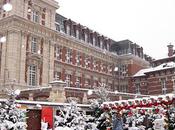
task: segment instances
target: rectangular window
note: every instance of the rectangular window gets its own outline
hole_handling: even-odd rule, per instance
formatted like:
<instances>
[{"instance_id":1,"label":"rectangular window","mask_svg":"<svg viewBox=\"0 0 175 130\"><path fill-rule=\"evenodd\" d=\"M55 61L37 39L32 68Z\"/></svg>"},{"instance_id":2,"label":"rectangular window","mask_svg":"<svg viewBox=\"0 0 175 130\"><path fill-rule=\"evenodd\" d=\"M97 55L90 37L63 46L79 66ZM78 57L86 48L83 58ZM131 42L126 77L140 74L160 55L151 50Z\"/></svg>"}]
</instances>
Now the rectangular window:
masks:
<instances>
[{"instance_id":1,"label":"rectangular window","mask_svg":"<svg viewBox=\"0 0 175 130\"><path fill-rule=\"evenodd\" d=\"M76 79L75 86L79 88L81 85L81 77L77 77Z\"/></svg>"},{"instance_id":2,"label":"rectangular window","mask_svg":"<svg viewBox=\"0 0 175 130\"><path fill-rule=\"evenodd\" d=\"M137 83L136 86L136 93L139 94L140 94L140 83Z\"/></svg>"},{"instance_id":3,"label":"rectangular window","mask_svg":"<svg viewBox=\"0 0 175 130\"><path fill-rule=\"evenodd\" d=\"M55 23L55 25L56 31L60 31L60 24L59 23Z\"/></svg>"},{"instance_id":4,"label":"rectangular window","mask_svg":"<svg viewBox=\"0 0 175 130\"><path fill-rule=\"evenodd\" d=\"M61 60L62 51L62 47L60 46L56 46L56 50L55 51L56 55L56 59L59 60Z\"/></svg>"},{"instance_id":5,"label":"rectangular window","mask_svg":"<svg viewBox=\"0 0 175 130\"><path fill-rule=\"evenodd\" d=\"M72 50L68 48L67 50L66 59L67 64L68 63L72 63Z\"/></svg>"},{"instance_id":6,"label":"rectangular window","mask_svg":"<svg viewBox=\"0 0 175 130\"><path fill-rule=\"evenodd\" d=\"M87 68L91 67L89 66L90 64L90 60L88 56L86 56L85 61L85 67Z\"/></svg>"},{"instance_id":7,"label":"rectangular window","mask_svg":"<svg viewBox=\"0 0 175 130\"><path fill-rule=\"evenodd\" d=\"M82 53L78 52L76 58L77 63L76 61L78 67L79 66L81 65L81 54Z\"/></svg>"},{"instance_id":8,"label":"rectangular window","mask_svg":"<svg viewBox=\"0 0 175 130\"><path fill-rule=\"evenodd\" d=\"M29 85L32 86L36 86L37 84L37 67L34 65L30 65L29 68Z\"/></svg>"},{"instance_id":9,"label":"rectangular window","mask_svg":"<svg viewBox=\"0 0 175 130\"><path fill-rule=\"evenodd\" d=\"M160 79L160 80L162 88L162 94L166 94L167 90L166 85L166 80L167 79L164 78Z\"/></svg>"},{"instance_id":10,"label":"rectangular window","mask_svg":"<svg viewBox=\"0 0 175 130\"><path fill-rule=\"evenodd\" d=\"M109 74L112 74L113 68L113 66L112 65L108 65L107 70Z\"/></svg>"},{"instance_id":11,"label":"rectangular window","mask_svg":"<svg viewBox=\"0 0 175 130\"><path fill-rule=\"evenodd\" d=\"M120 76L123 78L127 76L127 65L123 65L125 64L119 66Z\"/></svg>"},{"instance_id":12,"label":"rectangular window","mask_svg":"<svg viewBox=\"0 0 175 130\"><path fill-rule=\"evenodd\" d=\"M96 61L94 60L93 64L93 68L94 70L98 70L98 61Z\"/></svg>"},{"instance_id":13,"label":"rectangular window","mask_svg":"<svg viewBox=\"0 0 175 130\"><path fill-rule=\"evenodd\" d=\"M39 20L39 13L37 11L33 11L32 14L32 20L33 22L37 22L38 24Z\"/></svg>"},{"instance_id":14,"label":"rectangular window","mask_svg":"<svg viewBox=\"0 0 175 130\"><path fill-rule=\"evenodd\" d=\"M104 67L103 63L100 64L101 72L104 72Z\"/></svg>"},{"instance_id":15,"label":"rectangular window","mask_svg":"<svg viewBox=\"0 0 175 130\"><path fill-rule=\"evenodd\" d=\"M71 76L72 75L68 74L66 76L66 84L67 86L65 87L70 87L71 81Z\"/></svg>"},{"instance_id":16,"label":"rectangular window","mask_svg":"<svg viewBox=\"0 0 175 130\"><path fill-rule=\"evenodd\" d=\"M85 87L89 87L90 85L90 79L85 79Z\"/></svg>"},{"instance_id":17,"label":"rectangular window","mask_svg":"<svg viewBox=\"0 0 175 130\"><path fill-rule=\"evenodd\" d=\"M94 80L94 87L98 87L98 81L96 80Z\"/></svg>"},{"instance_id":18,"label":"rectangular window","mask_svg":"<svg viewBox=\"0 0 175 130\"><path fill-rule=\"evenodd\" d=\"M67 34L70 35L71 35L71 30L69 25L67 25L66 30Z\"/></svg>"},{"instance_id":19,"label":"rectangular window","mask_svg":"<svg viewBox=\"0 0 175 130\"><path fill-rule=\"evenodd\" d=\"M122 91L123 92L127 92L127 85L124 85ZM139 92L140 94L140 89Z\"/></svg>"},{"instance_id":20,"label":"rectangular window","mask_svg":"<svg viewBox=\"0 0 175 130\"><path fill-rule=\"evenodd\" d=\"M112 88L112 83L108 83L108 87L110 91Z\"/></svg>"},{"instance_id":21,"label":"rectangular window","mask_svg":"<svg viewBox=\"0 0 175 130\"><path fill-rule=\"evenodd\" d=\"M37 53L37 38L33 37L32 36L31 47L31 52L33 53Z\"/></svg>"},{"instance_id":22,"label":"rectangular window","mask_svg":"<svg viewBox=\"0 0 175 130\"><path fill-rule=\"evenodd\" d=\"M85 32L84 36L85 38L85 42L88 43L88 36Z\"/></svg>"},{"instance_id":23,"label":"rectangular window","mask_svg":"<svg viewBox=\"0 0 175 130\"><path fill-rule=\"evenodd\" d=\"M93 45L96 45L96 39L97 38L93 37Z\"/></svg>"},{"instance_id":24,"label":"rectangular window","mask_svg":"<svg viewBox=\"0 0 175 130\"><path fill-rule=\"evenodd\" d=\"M79 38L81 37L79 37L80 33L79 35L79 30L77 28L76 33L76 38L80 39Z\"/></svg>"},{"instance_id":25,"label":"rectangular window","mask_svg":"<svg viewBox=\"0 0 175 130\"><path fill-rule=\"evenodd\" d=\"M54 77L55 80L61 80L61 72L55 72Z\"/></svg>"}]
</instances>

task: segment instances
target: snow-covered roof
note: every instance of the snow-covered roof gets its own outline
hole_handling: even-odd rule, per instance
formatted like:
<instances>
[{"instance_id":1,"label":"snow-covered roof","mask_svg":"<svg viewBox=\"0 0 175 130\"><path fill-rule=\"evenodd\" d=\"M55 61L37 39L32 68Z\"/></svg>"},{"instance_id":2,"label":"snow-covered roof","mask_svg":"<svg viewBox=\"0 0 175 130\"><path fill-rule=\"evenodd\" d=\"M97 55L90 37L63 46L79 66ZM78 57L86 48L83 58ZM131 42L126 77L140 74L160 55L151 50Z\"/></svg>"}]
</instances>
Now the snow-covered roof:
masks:
<instances>
[{"instance_id":1,"label":"snow-covered roof","mask_svg":"<svg viewBox=\"0 0 175 130\"><path fill-rule=\"evenodd\" d=\"M154 60L153 62L164 60L168 59L173 58L175 57L175 54L171 56L170 57L166 56L159 59Z\"/></svg>"},{"instance_id":2,"label":"snow-covered roof","mask_svg":"<svg viewBox=\"0 0 175 130\"><path fill-rule=\"evenodd\" d=\"M52 87L51 86L41 87L37 86L39 87L28 87L30 88L20 90L21 92L32 91L38 90L51 89Z\"/></svg>"},{"instance_id":3,"label":"snow-covered roof","mask_svg":"<svg viewBox=\"0 0 175 130\"><path fill-rule=\"evenodd\" d=\"M174 68L175 67L175 63L171 61L171 62L164 63L151 69L149 72L158 71L167 69Z\"/></svg>"},{"instance_id":4,"label":"snow-covered roof","mask_svg":"<svg viewBox=\"0 0 175 130\"><path fill-rule=\"evenodd\" d=\"M150 71L151 68L146 68L148 69L142 69L136 73L133 77L145 76L145 73L149 71Z\"/></svg>"},{"instance_id":5,"label":"snow-covered roof","mask_svg":"<svg viewBox=\"0 0 175 130\"><path fill-rule=\"evenodd\" d=\"M56 102L42 101L37 101L23 100L16 100L15 102L20 104L33 105L39 105L43 106L41 105L46 106L66 106L71 104L69 103L62 103ZM82 107L90 107L90 105L88 104L77 104L77 106ZM8 99L0 99L0 102L3 102L7 100Z\"/></svg>"},{"instance_id":6,"label":"snow-covered roof","mask_svg":"<svg viewBox=\"0 0 175 130\"><path fill-rule=\"evenodd\" d=\"M145 76L146 73L157 71L168 69L173 68L175 67L175 63L171 61L171 62L164 63L158 66L151 68L143 69L137 72L133 77Z\"/></svg>"},{"instance_id":7,"label":"snow-covered roof","mask_svg":"<svg viewBox=\"0 0 175 130\"><path fill-rule=\"evenodd\" d=\"M103 102L103 104L113 104L117 103L121 104L122 102L126 103L127 102L139 100L138 101L146 100L150 100L152 98L156 100L159 98L161 98L165 100L166 100L167 96L168 97L172 100L174 97L175 99L175 95L172 93L167 93L169 94L161 95L151 95L148 97L141 98L137 98L133 99L125 100L111 101L107 102L109 101Z\"/></svg>"},{"instance_id":8,"label":"snow-covered roof","mask_svg":"<svg viewBox=\"0 0 175 130\"><path fill-rule=\"evenodd\" d=\"M67 83L61 80L55 80L49 83L52 84L56 84L54 83L59 84L65 84Z\"/></svg>"}]
</instances>

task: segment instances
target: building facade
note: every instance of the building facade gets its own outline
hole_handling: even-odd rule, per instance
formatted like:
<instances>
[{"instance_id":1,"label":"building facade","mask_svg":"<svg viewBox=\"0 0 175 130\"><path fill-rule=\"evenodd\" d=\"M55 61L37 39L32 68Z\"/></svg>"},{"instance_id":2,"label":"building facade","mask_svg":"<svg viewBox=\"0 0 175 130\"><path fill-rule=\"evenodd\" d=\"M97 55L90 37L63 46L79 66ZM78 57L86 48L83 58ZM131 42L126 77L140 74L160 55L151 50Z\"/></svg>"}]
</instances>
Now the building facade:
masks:
<instances>
[{"instance_id":1,"label":"building facade","mask_svg":"<svg viewBox=\"0 0 175 130\"><path fill-rule=\"evenodd\" d=\"M0 0L0 37L6 37L6 42L0 44L0 87L1 96L4 96L5 89L11 88L23 90L20 96L21 99L40 100L46 100L50 97L55 98L50 94L53 89L48 84L56 80L61 80L66 83L65 94L66 99L74 96L79 102L83 102L84 97L89 98L85 93L84 89L98 89L98 87L105 85L106 89L113 91L117 90L125 92L129 92L129 87L131 83L128 79L140 69L149 66L149 61L143 53L143 49L136 44L130 43L131 47L121 45L126 41L117 42L98 33L88 28L62 16L56 13L56 11L59 7L57 2L53 0ZM13 7L11 11L4 11L3 7L6 3L10 3ZM112 99L116 99L116 94L110 98ZM57 93L56 91L51 94ZM115 45L116 49L113 49Z\"/></svg>"},{"instance_id":2,"label":"building facade","mask_svg":"<svg viewBox=\"0 0 175 130\"><path fill-rule=\"evenodd\" d=\"M175 62L174 64L175 58L174 54L173 45L171 44L169 45L168 46L168 57L156 60L153 60L151 64L152 64L152 67L146 69L142 69L135 74L132 79L132 92L136 93L153 95L157 95L166 94L174 92L175 88L174 86L175 86L174 82L175 80Z\"/></svg>"}]
</instances>

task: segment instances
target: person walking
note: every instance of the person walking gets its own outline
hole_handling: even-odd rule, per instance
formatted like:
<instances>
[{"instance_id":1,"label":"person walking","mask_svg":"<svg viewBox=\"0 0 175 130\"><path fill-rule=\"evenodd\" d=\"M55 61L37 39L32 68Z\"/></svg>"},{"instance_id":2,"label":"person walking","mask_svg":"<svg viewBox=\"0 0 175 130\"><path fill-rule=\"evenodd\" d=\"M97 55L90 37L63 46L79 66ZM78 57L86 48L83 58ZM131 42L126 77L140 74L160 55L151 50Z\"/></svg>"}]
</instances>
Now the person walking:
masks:
<instances>
[{"instance_id":1,"label":"person walking","mask_svg":"<svg viewBox=\"0 0 175 130\"><path fill-rule=\"evenodd\" d=\"M112 130L123 130L123 123L122 114L121 113L117 111L118 112L114 113L113 117L112 122L113 125Z\"/></svg>"}]
</instances>

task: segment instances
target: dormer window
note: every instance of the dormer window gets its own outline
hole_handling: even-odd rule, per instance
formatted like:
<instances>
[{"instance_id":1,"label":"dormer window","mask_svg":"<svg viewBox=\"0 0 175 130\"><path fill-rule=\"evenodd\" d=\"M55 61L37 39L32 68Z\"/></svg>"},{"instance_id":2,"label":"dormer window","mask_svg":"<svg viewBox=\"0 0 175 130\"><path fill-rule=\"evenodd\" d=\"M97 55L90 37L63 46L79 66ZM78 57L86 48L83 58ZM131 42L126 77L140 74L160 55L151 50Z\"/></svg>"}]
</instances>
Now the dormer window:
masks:
<instances>
[{"instance_id":1,"label":"dormer window","mask_svg":"<svg viewBox=\"0 0 175 130\"><path fill-rule=\"evenodd\" d=\"M68 24L66 27L66 31L68 35L72 35L71 34L70 26Z\"/></svg>"},{"instance_id":2,"label":"dormer window","mask_svg":"<svg viewBox=\"0 0 175 130\"><path fill-rule=\"evenodd\" d=\"M103 48L103 42L100 38L100 48Z\"/></svg>"},{"instance_id":3,"label":"dormer window","mask_svg":"<svg viewBox=\"0 0 175 130\"><path fill-rule=\"evenodd\" d=\"M88 42L88 37L86 33L84 34L85 38L85 42Z\"/></svg>"},{"instance_id":4,"label":"dormer window","mask_svg":"<svg viewBox=\"0 0 175 130\"><path fill-rule=\"evenodd\" d=\"M55 27L56 31L60 31L60 24L56 22L55 25Z\"/></svg>"},{"instance_id":5,"label":"dormer window","mask_svg":"<svg viewBox=\"0 0 175 130\"><path fill-rule=\"evenodd\" d=\"M79 30L77 28L76 33L76 38L80 39L79 38Z\"/></svg>"},{"instance_id":6,"label":"dormer window","mask_svg":"<svg viewBox=\"0 0 175 130\"><path fill-rule=\"evenodd\" d=\"M106 44L107 47L107 50L109 50L109 44L107 42L107 46Z\"/></svg>"},{"instance_id":7,"label":"dormer window","mask_svg":"<svg viewBox=\"0 0 175 130\"><path fill-rule=\"evenodd\" d=\"M95 45L96 41L95 37L93 37L93 45Z\"/></svg>"}]
</instances>

